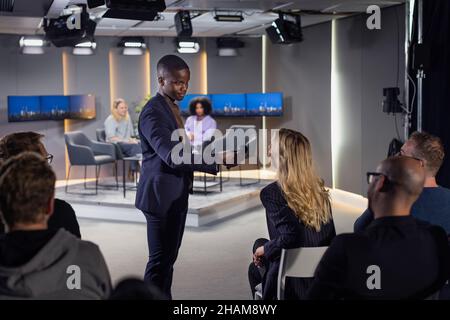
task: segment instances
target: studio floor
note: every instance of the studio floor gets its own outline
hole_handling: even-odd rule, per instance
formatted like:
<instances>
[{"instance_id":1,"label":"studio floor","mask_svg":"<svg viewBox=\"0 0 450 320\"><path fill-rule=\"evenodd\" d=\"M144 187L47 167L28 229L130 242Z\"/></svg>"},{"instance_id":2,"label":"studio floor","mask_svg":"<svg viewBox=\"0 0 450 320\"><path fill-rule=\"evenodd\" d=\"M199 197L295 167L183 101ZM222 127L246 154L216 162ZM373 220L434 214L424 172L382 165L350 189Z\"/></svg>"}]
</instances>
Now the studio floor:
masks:
<instances>
[{"instance_id":1,"label":"studio floor","mask_svg":"<svg viewBox=\"0 0 450 320\"><path fill-rule=\"evenodd\" d=\"M267 237L266 224L263 208L258 208L246 213L206 227L186 228L184 237L178 260L175 266L173 289L173 299L192 299L196 300L219 299L251 299L247 277L247 271L251 256L251 248L255 239L259 237ZM142 278L147 260L146 225L137 223L111 222L87 219L79 219L83 239L91 241L98 244L106 259L114 285L122 278L132 276Z\"/></svg>"}]
</instances>

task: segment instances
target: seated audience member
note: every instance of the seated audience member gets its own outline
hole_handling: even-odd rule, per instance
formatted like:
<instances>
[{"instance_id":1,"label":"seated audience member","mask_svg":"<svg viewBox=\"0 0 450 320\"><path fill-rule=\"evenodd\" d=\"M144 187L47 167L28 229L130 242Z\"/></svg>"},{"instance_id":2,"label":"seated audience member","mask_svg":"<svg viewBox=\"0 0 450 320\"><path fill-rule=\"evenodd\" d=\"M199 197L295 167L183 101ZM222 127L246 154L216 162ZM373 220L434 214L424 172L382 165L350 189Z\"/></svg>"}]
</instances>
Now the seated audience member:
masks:
<instances>
[{"instance_id":1,"label":"seated audience member","mask_svg":"<svg viewBox=\"0 0 450 320\"><path fill-rule=\"evenodd\" d=\"M204 97L194 98L190 103L189 108L191 115L186 119L185 128L186 133L189 138L191 145L197 149L201 147L206 143L210 141L214 133L214 131L217 127L216 122L210 115L212 108L211 103L209 99Z\"/></svg>"},{"instance_id":2,"label":"seated audience member","mask_svg":"<svg viewBox=\"0 0 450 320\"><path fill-rule=\"evenodd\" d=\"M111 113L104 122L106 139L107 142L114 143L118 145L125 156L135 156L142 153L141 147L139 141L133 137L134 135L134 128L128 110L128 106L124 99L117 99L112 103ZM131 164L131 171L137 171L138 163L133 161Z\"/></svg>"},{"instance_id":3,"label":"seated audience member","mask_svg":"<svg viewBox=\"0 0 450 320\"><path fill-rule=\"evenodd\" d=\"M338 235L333 241L317 267L314 281L307 296L311 299L424 299L436 293L444 284L449 276L449 250L446 233L442 228L417 220L410 215L411 207L422 191L425 178L425 171L420 161L410 157L398 156L384 160L375 172L367 173L369 188L368 192L369 206L374 214L374 219L364 231L351 234Z\"/></svg>"},{"instance_id":4,"label":"seated audience member","mask_svg":"<svg viewBox=\"0 0 450 320\"><path fill-rule=\"evenodd\" d=\"M11 158L0 167L0 211L2 218L6 224L8 232L0 237L0 299L107 299L111 289L110 276L104 259L98 247L93 243L81 240L63 229L55 230L48 229L48 221L54 209L55 175L47 160L43 158L37 153L25 152Z\"/></svg>"},{"instance_id":5,"label":"seated audience member","mask_svg":"<svg viewBox=\"0 0 450 320\"><path fill-rule=\"evenodd\" d=\"M158 288L150 284L146 283L143 280L132 278L121 280L114 289L110 296L109 300L167 300L167 298L160 292Z\"/></svg>"},{"instance_id":6,"label":"seated audience member","mask_svg":"<svg viewBox=\"0 0 450 320\"><path fill-rule=\"evenodd\" d=\"M423 132L414 132L401 148L401 155L413 157L421 160L424 164L426 177L423 190L416 202L412 205L411 215L416 218L442 227L450 236L450 190L436 184L436 176L443 162L444 156L444 148L439 138ZM355 223L354 230L359 231L363 230L370 224L373 219L373 214L368 208Z\"/></svg>"},{"instance_id":7,"label":"seated audience member","mask_svg":"<svg viewBox=\"0 0 450 320\"><path fill-rule=\"evenodd\" d=\"M23 152L28 151L38 153L45 158L46 158L50 164L54 156L48 154L41 140L43 135L33 132L21 132L8 135L0 139L0 152L2 160L4 161ZM81 239L80 229L74 210L70 204L60 199L55 199L54 204L54 211L48 222L48 229L56 229L63 228L70 232L77 237ZM4 225L0 222L0 233L4 233Z\"/></svg>"},{"instance_id":8,"label":"seated audience member","mask_svg":"<svg viewBox=\"0 0 450 320\"><path fill-rule=\"evenodd\" d=\"M262 282L262 291L263 299L268 300L276 299L276 289L280 257L282 249L309 247L328 246L335 235L335 230L332 218L331 205L328 191L325 188L322 179L317 176L314 169L310 144L307 138L300 133L289 129L282 129L272 139L270 154L273 167L277 170L277 181L270 184L263 189L260 195L262 203L266 210L266 216L270 240L264 239L259 239L255 242L253 250L254 254L252 263L249 268L249 280L253 295L258 284ZM288 279L286 283L285 295L286 299L301 299L305 297L311 279Z\"/></svg>"}]
</instances>

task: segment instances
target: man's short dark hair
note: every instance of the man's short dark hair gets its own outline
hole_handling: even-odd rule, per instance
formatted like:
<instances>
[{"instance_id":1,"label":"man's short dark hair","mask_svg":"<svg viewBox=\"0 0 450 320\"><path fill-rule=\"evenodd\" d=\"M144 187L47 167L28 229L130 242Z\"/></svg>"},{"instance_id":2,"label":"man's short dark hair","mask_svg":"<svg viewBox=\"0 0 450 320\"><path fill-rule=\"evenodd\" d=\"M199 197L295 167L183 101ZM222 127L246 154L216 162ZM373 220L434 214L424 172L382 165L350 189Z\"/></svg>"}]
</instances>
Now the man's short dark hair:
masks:
<instances>
[{"instance_id":1,"label":"man's short dark hair","mask_svg":"<svg viewBox=\"0 0 450 320\"><path fill-rule=\"evenodd\" d=\"M212 111L212 107L211 102L208 98L204 97L198 97L196 98L195 98L190 101L189 108L191 115L195 115L196 113L196 108L197 104L201 104L202 107L204 111L205 115L209 115Z\"/></svg>"},{"instance_id":2,"label":"man's short dark hair","mask_svg":"<svg viewBox=\"0 0 450 320\"><path fill-rule=\"evenodd\" d=\"M28 224L41 222L48 207L49 202L54 195L56 176L46 159L34 152L24 152L16 156L9 158L0 168L0 211L6 224L10 227L19 223Z\"/></svg>"},{"instance_id":3,"label":"man's short dark hair","mask_svg":"<svg viewBox=\"0 0 450 320\"><path fill-rule=\"evenodd\" d=\"M158 61L157 66L157 70L158 74L164 71L168 71L169 72L182 70L186 69L189 70L189 66L187 64L183 59L178 56L174 55L165 55Z\"/></svg>"},{"instance_id":4,"label":"man's short dark hair","mask_svg":"<svg viewBox=\"0 0 450 320\"><path fill-rule=\"evenodd\" d=\"M439 170L442 165L445 155L444 147L440 138L425 132L413 132L409 139L415 143L414 152L414 156L418 158L422 159L426 161L426 167L427 171L431 173L435 176Z\"/></svg>"},{"instance_id":5,"label":"man's short dark hair","mask_svg":"<svg viewBox=\"0 0 450 320\"><path fill-rule=\"evenodd\" d=\"M0 141L0 159L6 160L11 157L19 154L25 151L35 152L41 154L43 151L43 145L41 140L44 136L41 134L34 132L17 132L4 136Z\"/></svg>"}]
</instances>

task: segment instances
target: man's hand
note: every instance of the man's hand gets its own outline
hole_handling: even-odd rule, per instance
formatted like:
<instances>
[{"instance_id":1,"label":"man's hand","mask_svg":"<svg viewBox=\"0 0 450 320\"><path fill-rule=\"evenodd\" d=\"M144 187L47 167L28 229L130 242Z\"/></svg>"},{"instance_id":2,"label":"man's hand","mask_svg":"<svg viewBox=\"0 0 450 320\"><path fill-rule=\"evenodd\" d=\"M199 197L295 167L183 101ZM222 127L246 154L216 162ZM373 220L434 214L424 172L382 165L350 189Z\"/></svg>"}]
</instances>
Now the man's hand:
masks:
<instances>
[{"instance_id":1,"label":"man's hand","mask_svg":"<svg viewBox=\"0 0 450 320\"><path fill-rule=\"evenodd\" d=\"M264 256L264 246L261 246L257 248L253 256L253 261L256 266L261 267L263 266L263 261L262 263Z\"/></svg>"}]
</instances>

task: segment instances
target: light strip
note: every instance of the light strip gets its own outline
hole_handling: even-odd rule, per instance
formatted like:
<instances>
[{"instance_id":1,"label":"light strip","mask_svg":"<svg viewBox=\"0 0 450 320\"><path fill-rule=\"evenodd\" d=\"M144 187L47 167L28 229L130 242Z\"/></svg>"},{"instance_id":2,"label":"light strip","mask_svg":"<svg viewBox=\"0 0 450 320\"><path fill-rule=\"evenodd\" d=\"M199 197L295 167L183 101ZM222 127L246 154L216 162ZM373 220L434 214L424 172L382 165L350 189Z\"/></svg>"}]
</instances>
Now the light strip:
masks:
<instances>
[{"instance_id":1,"label":"light strip","mask_svg":"<svg viewBox=\"0 0 450 320\"><path fill-rule=\"evenodd\" d=\"M201 93L204 94L208 94L208 70L207 65L208 61L206 47L204 44L204 48L201 53Z\"/></svg>"},{"instance_id":2,"label":"light strip","mask_svg":"<svg viewBox=\"0 0 450 320\"><path fill-rule=\"evenodd\" d=\"M267 87L267 81L266 83L267 77L267 36L263 34L262 39L262 89L262 93L266 93ZM263 169L266 169L267 163L267 121L266 116L262 116L262 125L263 134L262 136L263 140L262 147L263 147L262 154L263 152L262 161Z\"/></svg>"},{"instance_id":3,"label":"light strip","mask_svg":"<svg viewBox=\"0 0 450 320\"><path fill-rule=\"evenodd\" d=\"M151 68L150 51L147 49L145 53L145 69L146 93L145 91L146 96L151 96Z\"/></svg>"},{"instance_id":4,"label":"light strip","mask_svg":"<svg viewBox=\"0 0 450 320\"><path fill-rule=\"evenodd\" d=\"M114 54L112 48L109 52L108 56L109 68L109 77L110 97L110 104L111 106L116 97L116 93L115 91L116 85L115 80L114 61Z\"/></svg>"},{"instance_id":5,"label":"light strip","mask_svg":"<svg viewBox=\"0 0 450 320\"><path fill-rule=\"evenodd\" d=\"M331 53L331 144L332 166L332 185L333 189L339 186L337 173L340 162L340 154L342 146L342 139L341 134L342 132L340 115L341 113L339 95L339 79L337 67L337 24L336 20L332 20L331 28L332 26Z\"/></svg>"},{"instance_id":6,"label":"light strip","mask_svg":"<svg viewBox=\"0 0 450 320\"><path fill-rule=\"evenodd\" d=\"M65 49L62 53L62 60L63 82L63 94L68 96L69 92L69 66L68 57L69 57ZM68 174L68 169L70 164L69 162L67 148L65 148L65 168L66 178ZM64 133L70 132L70 120L68 119L64 119Z\"/></svg>"}]
</instances>

